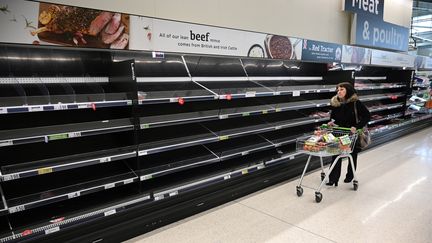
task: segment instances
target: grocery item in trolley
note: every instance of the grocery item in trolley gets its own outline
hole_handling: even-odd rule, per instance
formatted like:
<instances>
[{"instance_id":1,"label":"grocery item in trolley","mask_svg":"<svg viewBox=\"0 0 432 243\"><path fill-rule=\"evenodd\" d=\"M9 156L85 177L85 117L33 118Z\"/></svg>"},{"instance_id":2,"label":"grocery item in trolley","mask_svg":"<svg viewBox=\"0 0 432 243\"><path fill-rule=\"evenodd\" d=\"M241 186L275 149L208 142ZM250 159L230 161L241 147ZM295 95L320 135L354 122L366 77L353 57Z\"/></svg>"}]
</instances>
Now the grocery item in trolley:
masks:
<instances>
[{"instance_id":1,"label":"grocery item in trolley","mask_svg":"<svg viewBox=\"0 0 432 243\"><path fill-rule=\"evenodd\" d=\"M338 131L330 130L322 130L320 129L315 131L312 135L308 135L301 137L297 139L297 150L305 153L323 157L326 156L332 156L334 155L351 153L353 139L351 135L346 133L342 133Z\"/></svg>"},{"instance_id":2,"label":"grocery item in trolley","mask_svg":"<svg viewBox=\"0 0 432 243\"><path fill-rule=\"evenodd\" d=\"M297 196L301 197L303 193L302 182L304 177L313 156L320 157L321 169L321 181L320 185L315 192L315 200L318 204L323 199L322 194L320 191L335 166L337 161L342 158L347 158L352 167L355 168L352 157L350 154L354 148L357 139L358 133L363 130L359 128L356 132L352 133L351 128L330 126L323 124L320 128L311 134L300 137L296 141L297 151L304 153L309 155L298 185L296 187ZM323 158L328 156L334 156L332 165L330 165L327 173L324 172L324 167ZM356 178L355 169L353 172L354 177L353 182L354 190L357 190L358 186L358 182Z\"/></svg>"}]
</instances>

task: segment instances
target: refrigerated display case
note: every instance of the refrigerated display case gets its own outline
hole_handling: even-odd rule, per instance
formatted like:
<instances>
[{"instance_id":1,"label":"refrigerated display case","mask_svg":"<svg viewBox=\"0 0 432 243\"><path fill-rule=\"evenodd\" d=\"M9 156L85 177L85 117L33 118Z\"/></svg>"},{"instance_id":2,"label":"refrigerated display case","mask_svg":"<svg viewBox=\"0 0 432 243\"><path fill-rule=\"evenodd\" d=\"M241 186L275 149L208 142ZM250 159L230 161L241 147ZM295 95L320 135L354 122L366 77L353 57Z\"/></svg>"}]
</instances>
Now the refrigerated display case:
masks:
<instances>
[{"instance_id":1,"label":"refrigerated display case","mask_svg":"<svg viewBox=\"0 0 432 243\"><path fill-rule=\"evenodd\" d=\"M329 69L327 64L295 61L167 53L154 56L151 52L7 45L0 45L0 60L4 65L0 69L0 152L3 158L0 162L2 206L0 206L0 242L10 242L28 240L77 241L75 242L104 240L121 241L284 180L300 175L303 169L304 155L296 152L295 139L329 121L330 98L335 94L336 84L343 81L353 82L361 94L361 98L378 118L371 121L370 126L384 125L404 115L411 71L371 67L359 72ZM382 137L391 132L391 128L379 131ZM318 161L313 161L312 169L320 166Z\"/></svg>"}]
</instances>

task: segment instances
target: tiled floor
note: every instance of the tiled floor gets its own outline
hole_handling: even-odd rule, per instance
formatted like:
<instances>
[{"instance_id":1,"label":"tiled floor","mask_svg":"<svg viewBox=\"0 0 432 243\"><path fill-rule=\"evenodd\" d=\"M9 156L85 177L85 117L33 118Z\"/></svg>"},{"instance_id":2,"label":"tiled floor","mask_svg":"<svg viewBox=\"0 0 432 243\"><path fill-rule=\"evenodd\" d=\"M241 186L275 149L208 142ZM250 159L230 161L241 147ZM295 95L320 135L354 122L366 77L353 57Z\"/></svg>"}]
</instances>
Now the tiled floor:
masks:
<instances>
[{"instance_id":1,"label":"tiled floor","mask_svg":"<svg viewBox=\"0 0 432 243\"><path fill-rule=\"evenodd\" d=\"M359 191L352 191L352 184L342 183L343 175L338 187L327 187L322 190L323 200L320 204L315 203L313 190L305 189L303 196L298 198L294 190L298 180L282 183L213 209L180 221L127 241L144 243L149 242L249 242L397 242L432 242L432 127L387 144L360 154L358 171ZM315 187L319 182L319 171L306 175L304 183ZM346 172L346 162L343 166L342 175Z\"/></svg>"}]
</instances>

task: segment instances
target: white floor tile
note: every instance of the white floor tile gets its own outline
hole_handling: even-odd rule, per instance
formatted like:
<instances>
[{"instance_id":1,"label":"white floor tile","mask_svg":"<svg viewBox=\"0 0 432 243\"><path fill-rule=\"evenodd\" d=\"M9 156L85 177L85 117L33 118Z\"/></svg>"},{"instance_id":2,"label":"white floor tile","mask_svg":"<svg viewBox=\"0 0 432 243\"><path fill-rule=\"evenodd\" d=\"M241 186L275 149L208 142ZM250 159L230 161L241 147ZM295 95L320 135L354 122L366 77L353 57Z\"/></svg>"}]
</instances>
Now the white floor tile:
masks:
<instances>
[{"instance_id":1,"label":"white floor tile","mask_svg":"<svg viewBox=\"0 0 432 243\"><path fill-rule=\"evenodd\" d=\"M327 239L286 223L281 220L236 203L220 207L216 210L201 215L181 224L177 224L167 227L155 234L149 234L133 239L127 242L137 242L141 243L148 242L195 242L199 243L212 242L309 242L321 242L325 243L332 242Z\"/></svg>"},{"instance_id":2,"label":"white floor tile","mask_svg":"<svg viewBox=\"0 0 432 243\"><path fill-rule=\"evenodd\" d=\"M360 154L357 173L359 182L359 191L354 191L351 184L342 183L346 170L346 161L342 167L342 175L338 187L323 187L323 200L320 204L314 201L314 191L304 187L303 197L297 197L296 188L299 178L279 184L194 216L133 239L127 242L331 242L431 242L432 236L432 184L432 127L410 135ZM320 182L320 171L315 171L305 176L303 184L317 188Z\"/></svg>"}]
</instances>

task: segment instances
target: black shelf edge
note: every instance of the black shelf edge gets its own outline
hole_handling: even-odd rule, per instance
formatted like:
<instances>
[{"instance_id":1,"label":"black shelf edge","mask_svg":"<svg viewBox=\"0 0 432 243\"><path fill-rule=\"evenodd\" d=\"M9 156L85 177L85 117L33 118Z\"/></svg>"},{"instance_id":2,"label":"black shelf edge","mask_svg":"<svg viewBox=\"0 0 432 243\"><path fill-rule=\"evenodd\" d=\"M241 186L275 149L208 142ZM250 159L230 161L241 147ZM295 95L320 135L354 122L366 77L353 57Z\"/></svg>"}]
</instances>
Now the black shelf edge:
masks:
<instances>
[{"instance_id":1,"label":"black shelf edge","mask_svg":"<svg viewBox=\"0 0 432 243\"><path fill-rule=\"evenodd\" d=\"M188 192L204 187L218 183L227 180L242 176L264 168L265 168L264 163L260 163L252 166L248 166L234 171L224 173L210 177L205 179L199 180L176 187L161 190L154 192L154 201L158 201L184 193Z\"/></svg>"},{"instance_id":2,"label":"black shelf edge","mask_svg":"<svg viewBox=\"0 0 432 243\"><path fill-rule=\"evenodd\" d=\"M214 163L219 162L220 162L220 158L219 157L215 157L215 158L205 160L190 164L181 166L175 167L168 169L154 172L143 175L140 176L140 181L142 181L147 180L166 175L173 173L174 173L188 169L197 167Z\"/></svg>"},{"instance_id":3,"label":"black shelf edge","mask_svg":"<svg viewBox=\"0 0 432 243\"><path fill-rule=\"evenodd\" d=\"M158 147L140 150L138 152L138 156L144 156L150 154L158 153L172 150L180 148L188 147L196 145L204 144L212 142L220 141L219 137L215 136L213 137L195 140L187 142L176 144L167 145Z\"/></svg>"},{"instance_id":4,"label":"black shelf edge","mask_svg":"<svg viewBox=\"0 0 432 243\"><path fill-rule=\"evenodd\" d=\"M133 130L134 126L132 124L128 125L117 126L102 128L90 129L86 130L85 128L79 130L67 132L57 133L48 133L37 135L27 137L13 138L5 139L0 141L0 147L32 143L41 142L46 142L65 139L81 137L87 136L91 136L109 133L116 132L129 131Z\"/></svg>"},{"instance_id":5,"label":"black shelf edge","mask_svg":"<svg viewBox=\"0 0 432 243\"><path fill-rule=\"evenodd\" d=\"M396 118L402 117L403 115L403 113L398 113L400 114L393 114L386 117L380 119L372 120L369 122L368 121L368 125L370 125L378 123L383 121L390 120Z\"/></svg>"},{"instance_id":6,"label":"black shelf edge","mask_svg":"<svg viewBox=\"0 0 432 243\"><path fill-rule=\"evenodd\" d=\"M304 153L295 151L297 152L293 152L285 154L279 158L269 161L265 162L265 165L268 167L278 165L282 163L286 163L291 160L294 160L296 157L304 155Z\"/></svg>"},{"instance_id":7,"label":"black shelf edge","mask_svg":"<svg viewBox=\"0 0 432 243\"><path fill-rule=\"evenodd\" d=\"M200 122L220 119L220 115L207 115L209 116L193 117L188 117L183 119L167 120L155 122L144 122L140 121L140 129L146 129L159 127L166 126L183 124ZM142 121L142 116L141 119Z\"/></svg>"},{"instance_id":8,"label":"black shelf edge","mask_svg":"<svg viewBox=\"0 0 432 243\"><path fill-rule=\"evenodd\" d=\"M427 88L430 86L426 85L417 85L415 84L411 87L416 88Z\"/></svg>"},{"instance_id":9,"label":"black shelf edge","mask_svg":"<svg viewBox=\"0 0 432 243\"><path fill-rule=\"evenodd\" d=\"M200 96L180 97L173 97L161 98L149 99L139 100L138 102L140 105L151 104L173 103L181 103L186 101L190 101L190 102L194 101L198 101L215 100L219 99L219 97L215 95L205 95L204 96Z\"/></svg>"},{"instance_id":10,"label":"black shelf edge","mask_svg":"<svg viewBox=\"0 0 432 243\"><path fill-rule=\"evenodd\" d=\"M166 189L164 189L154 192L154 201L159 201L171 197L203 187L211 185L220 182L240 177L254 172L265 168L268 166L273 166L282 163L286 163L290 160L294 159L298 156L303 154L298 152L292 152L294 153L289 153L276 159L269 161L258 163L254 165L245 167L229 172L223 173L200 180L195 181L190 183L186 183L183 185Z\"/></svg>"},{"instance_id":11,"label":"black shelf edge","mask_svg":"<svg viewBox=\"0 0 432 243\"><path fill-rule=\"evenodd\" d=\"M67 163L61 163L61 160L59 160L59 165L47 166L34 169L19 171L20 172L9 173L1 175L1 181L7 181L14 180L27 177L42 175L50 173L88 166L97 164L102 163L114 162L119 160L131 158L136 156L136 151L132 151L128 152L122 153L106 156L99 156L96 158L87 159L83 160L78 160L73 162ZM54 158L50 160L57 160Z\"/></svg>"},{"instance_id":12,"label":"black shelf edge","mask_svg":"<svg viewBox=\"0 0 432 243\"><path fill-rule=\"evenodd\" d=\"M151 201L151 197L149 194L145 194L140 197L136 199L126 202L105 208L90 212L70 218L65 219L59 222L56 222L30 228L20 233L12 233L6 236L0 237L0 242L14 242L18 241L36 239L41 236L47 235L64 230L77 225L97 219L105 218L127 210L129 208Z\"/></svg>"},{"instance_id":13,"label":"black shelf edge","mask_svg":"<svg viewBox=\"0 0 432 243\"><path fill-rule=\"evenodd\" d=\"M398 103L397 105L393 104L381 106L378 108L368 108L370 112L377 112L381 111L394 109L399 108L401 108L405 105L402 103Z\"/></svg>"},{"instance_id":14,"label":"black shelf edge","mask_svg":"<svg viewBox=\"0 0 432 243\"><path fill-rule=\"evenodd\" d=\"M364 102L379 100L386 99L393 99L405 96L405 94L389 94L387 95L376 95L364 96L360 96L360 100Z\"/></svg>"},{"instance_id":15,"label":"black shelf edge","mask_svg":"<svg viewBox=\"0 0 432 243\"><path fill-rule=\"evenodd\" d=\"M308 89L304 88L303 89L295 90L275 91L271 90L267 91L251 91L244 93L226 94L206 95L202 96L178 97L169 97L139 100L138 102L140 105L151 104L174 103L178 103L198 101L215 100L223 100L240 99L247 98L264 97L286 95L290 95L294 97L301 96L302 94L317 93L329 93L334 92L334 88L321 88L323 89L312 88ZM289 86L292 87L297 87L295 86Z\"/></svg>"},{"instance_id":16,"label":"black shelf edge","mask_svg":"<svg viewBox=\"0 0 432 243\"><path fill-rule=\"evenodd\" d=\"M266 132L273 131L285 128L292 127L309 124L327 121L331 118L326 117L324 118L313 118L305 119L303 118L298 121L284 123L280 123L276 125L269 124L269 126L262 128L240 132L235 132L228 134L210 138L200 139L183 143L175 144L146 149L138 150L138 156L144 156L150 154L158 153L180 148L188 147L196 145L204 144L217 141L221 141L233 138L246 136L247 135L257 134Z\"/></svg>"},{"instance_id":17,"label":"black shelf edge","mask_svg":"<svg viewBox=\"0 0 432 243\"><path fill-rule=\"evenodd\" d=\"M261 151L267 150L275 147L275 145L270 143L267 145L254 148L248 149L227 155L220 156L220 161L222 161L234 158L239 157L245 156L249 154L254 153Z\"/></svg>"},{"instance_id":18,"label":"black shelf edge","mask_svg":"<svg viewBox=\"0 0 432 243\"><path fill-rule=\"evenodd\" d=\"M248 79L250 81L322 81L324 77L320 76L249 76Z\"/></svg>"},{"instance_id":19,"label":"black shelf edge","mask_svg":"<svg viewBox=\"0 0 432 243\"><path fill-rule=\"evenodd\" d=\"M432 114L428 114L420 117L412 118L406 121L405 121L395 124L388 125L377 129L370 130L372 135L382 134L389 131L396 129L400 127L412 124L432 118Z\"/></svg>"},{"instance_id":20,"label":"black shelf edge","mask_svg":"<svg viewBox=\"0 0 432 243\"><path fill-rule=\"evenodd\" d=\"M404 88L408 86L407 85L399 84L400 85L395 85L387 86L383 85L377 86L356 86L355 89L359 91L373 90L390 89Z\"/></svg>"},{"instance_id":21,"label":"black shelf edge","mask_svg":"<svg viewBox=\"0 0 432 243\"><path fill-rule=\"evenodd\" d=\"M57 195L55 196L33 201L29 202L8 207L8 211L10 214L30 209L57 202L70 199L81 196L96 192L110 189L116 187L120 186L125 185L139 181L139 178L131 172L127 174L132 176L125 179L117 180L112 182L83 189L62 194ZM10 200L7 200L8 205ZM125 174L123 177L127 176Z\"/></svg>"},{"instance_id":22,"label":"black shelf edge","mask_svg":"<svg viewBox=\"0 0 432 243\"><path fill-rule=\"evenodd\" d=\"M296 142L296 139L289 139L283 142L280 142L274 143L275 147L280 147L284 145L291 144Z\"/></svg>"},{"instance_id":23,"label":"black shelf edge","mask_svg":"<svg viewBox=\"0 0 432 243\"><path fill-rule=\"evenodd\" d=\"M281 106L272 107L269 105L255 106L258 108L255 110L243 112L238 112L223 114L223 110L219 110L217 113L221 115L211 115L199 117L190 117L182 119L170 120L154 122L141 122L140 129L146 129L174 125L190 123L202 122L203 121L220 120L239 117L251 116L268 114L277 112L306 109L310 108L319 107L326 107L331 104L327 100L312 100L306 101L283 103ZM260 107L268 107L264 109L257 109ZM295 104L290 106L290 103Z\"/></svg>"},{"instance_id":24,"label":"black shelf edge","mask_svg":"<svg viewBox=\"0 0 432 243\"><path fill-rule=\"evenodd\" d=\"M107 108L109 107L132 106L132 100L120 100L118 101L104 101L88 102L72 103L56 104L34 105L13 106L5 107L0 107L0 114L10 114L19 113L34 112L51 111L64 110L87 109Z\"/></svg>"},{"instance_id":25,"label":"black shelf edge","mask_svg":"<svg viewBox=\"0 0 432 243\"><path fill-rule=\"evenodd\" d=\"M356 75L355 80L386 80L387 78L387 76L357 76Z\"/></svg>"},{"instance_id":26,"label":"black shelf edge","mask_svg":"<svg viewBox=\"0 0 432 243\"><path fill-rule=\"evenodd\" d=\"M173 173L187 169L194 168L200 166L218 162L239 157L245 156L249 154L258 152L277 147L273 144L267 141L267 145L252 148L248 148L248 146L244 147L244 149L240 151L226 155L219 155L219 153L214 151L210 148L206 148L216 157L214 158L196 162L191 164L174 167L167 169L153 172L140 176L140 181L146 180L165 175Z\"/></svg>"}]
</instances>

